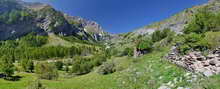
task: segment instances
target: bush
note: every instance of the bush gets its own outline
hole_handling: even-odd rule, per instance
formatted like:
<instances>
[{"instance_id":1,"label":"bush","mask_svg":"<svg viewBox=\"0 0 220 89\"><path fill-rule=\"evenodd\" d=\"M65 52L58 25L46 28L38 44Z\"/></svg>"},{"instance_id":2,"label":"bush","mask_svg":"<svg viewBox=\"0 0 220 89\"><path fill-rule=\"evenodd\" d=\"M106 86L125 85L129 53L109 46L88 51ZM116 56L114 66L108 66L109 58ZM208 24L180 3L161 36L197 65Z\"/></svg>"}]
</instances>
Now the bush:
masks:
<instances>
[{"instance_id":1,"label":"bush","mask_svg":"<svg viewBox=\"0 0 220 89\"><path fill-rule=\"evenodd\" d=\"M207 32L205 38L203 38L207 41L208 41L210 47L208 48L214 49L220 46L220 32Z\"/></svg>"},{"instance_id":2,"label":"bush","mask_svg":"<svg viewBox=\"0 0 220 89\"><path fill-rule=\"evenodd\" d=\"M38 63L36 66L35 71L37 75L38 73L38 77L42 79L53 80L59 79L58 78L58 72L55 65L47 63Z\"/></svg>"},{"instance_id":3,"label":"bush","mask_svg":"<svg viewBox=\"0 0 220 89\"><path fill-rule=\"evenodd\" d=\"M174 36L175 32L171 31L172 30L167 28L161 31L159 30L157 30L152 34L152 38L151 36L153 42L157 42L162 40L163 39L167 37L169 38L169 42L170 41L172 40L172 36Z\"/></svg>"},{"instance_id":4,"label":"bush","mask_svg":"<svg viewBox=\"0 0 220 89\"><path fill-rule=\"evenodd\" d=\"M23 71L28 72L33 72L34 68L34 64L32 60L30 59L22 59L21 62L21 64Z\"/></svg>"},{"instance_id":5,"label":"bush","mask_svg":"<svg viewBox=\"0 0 220 89\"><path fill-rule=\"evenodd\" d=\"M210 46L208 40L204 39L204 36L199 34L191 33L192 34L188 34L183 36L183 40L181 44L183 44L179 46L179 50L181 54L185 54L189 52L188 51L192 50L203 51L208 50L206 49L210 48Z\"/></svg>"},{"instance_id":6,"label":"bush","mask_svg":"<svg viewBox=\"0 0 220 89\"><path fill-rule=\"evenodd\" d=\"M148 40L143 40L138 42L137 47L138 49L142 50L146 50L151 51L153 43L150 39L146 39Z\"/></svg>"},{"instance_id":7,"label":"bush","mask_svg":"<svg viewBox=\"0 0 220 89\"><path fill-rule=\"evenodd\" d=\"M71 73L77 74L78 75L85 74L91 72L93 68L100 65L105 61L106 61L106 57L103 55L96 55L92 57L82 58L84 57L75 57L74 62L72 65Z\"/></svg>"},{"instance_id":8,"label":"bush","mask_svg":"<svg viewBox=\"0 0 220 89\"><path fill-rule=\"evenodd\" d=\"M123 52L122 51L122 56L133 56L133 48L125 48Z\"/></svg>"},{"instance_id":9,"label":"bush","mask_svg":"<svg viewBox=\"0 0 220 89\"><path fill-rule=\"evenodd\" d=\"M87 58L83 58L80 57L76 58L76 59L73 64L72 67L72 68L71 72L79 75L81 74L85 74L90 72L93 67L93 64L91 63L91 59Z\"/></svg>"},{"instance_id":10,"label":"bush","mask_svg":"<svg viewBox=\"0 0 220 89\"><path fill-rule=\"evenodd\" d=\"M39 80L37 80L33 81L30 85L29 83L29 87L28 85L26 89L46 89Z\"/></svg>"},{"instance_id":11,"label":"bush","mask_svg":"<svg viewBox=\"0 0 220 89\"><path fill-rule=\"evenodd\" d=\"M5 79L6 78L10 77L14 74L15 68L14 70L13 60L14 60L12 56L7 56L5 55L1 57L0 60L0 71L6 75Z\"/></svg>"},{"instance_id":12,"label":"bush","mask_svg":"<svg viewBox=\"0 0 220 89\"><path fill-rule=\"evenodd\" d=\"M115 64L113 61L109 61L111 62L105 62L103 65L102 64L98 70L98 73L104 75L114 73L116 71Z\"/></svg>"},{"instance_id":13,"label":"bush","mask_svg":"<svg viewBox=\"0 0 220 89\"><path fill-rule=\"evenodd\" d=\"M62 70L64 65L64 63L60 61L56 61L58 62L55 62L55 65L58 70Z\"/></svg>"}]
</instances>

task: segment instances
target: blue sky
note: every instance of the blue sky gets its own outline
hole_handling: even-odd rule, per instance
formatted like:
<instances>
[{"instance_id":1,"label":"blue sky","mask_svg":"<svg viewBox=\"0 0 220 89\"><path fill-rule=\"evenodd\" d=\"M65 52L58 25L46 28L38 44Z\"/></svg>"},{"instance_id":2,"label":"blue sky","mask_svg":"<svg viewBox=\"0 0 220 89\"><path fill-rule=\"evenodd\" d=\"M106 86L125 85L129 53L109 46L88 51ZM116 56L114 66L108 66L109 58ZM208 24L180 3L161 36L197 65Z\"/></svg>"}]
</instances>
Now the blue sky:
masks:
<instances>
[{"instance_id":1,"label":"blue sky","mask_svg":"<svg viewBox=\"0 0 220 89\"><path fill-rule=\"evenodd\" d=\"M24 0L27 1L42 2L47 3L51 5L56 8L56 9L71 15L74 16L78 16L91 20L98 22L107 32L116 33L120 33L129 32L141 27L149 24L155 22L160 21L169 17L187 8L207 2L207 0Z\"/></svg>"}]
</instances>

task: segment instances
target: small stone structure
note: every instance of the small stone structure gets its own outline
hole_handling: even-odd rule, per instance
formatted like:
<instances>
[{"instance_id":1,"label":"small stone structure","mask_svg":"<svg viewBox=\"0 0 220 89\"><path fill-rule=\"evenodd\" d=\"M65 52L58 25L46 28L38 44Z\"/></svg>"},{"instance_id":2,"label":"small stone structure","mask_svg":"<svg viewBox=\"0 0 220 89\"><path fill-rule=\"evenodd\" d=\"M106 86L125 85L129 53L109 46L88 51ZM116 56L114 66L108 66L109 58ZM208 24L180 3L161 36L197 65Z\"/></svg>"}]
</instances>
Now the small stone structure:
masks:
<instances>
[{"instance_id":1,"label":"small stone structure","mask_svg":"<svg viewBox=\"0 0 220 89\"><path fill-rule=\"evenodd\" d=\"M211 52L206 56L202 55L202 53L200 52L196 52L196 51L188 53L190 54L184 55L179 55L177 49L176 51L176 47L173 47L171 51L171 53L169 53L166 57L167 60L178 65L179 66L180 66L192 72L196 72L201 73L206 76L211 76L216 74L220 74L220 47Z\"/></svg>"}]
</instances>

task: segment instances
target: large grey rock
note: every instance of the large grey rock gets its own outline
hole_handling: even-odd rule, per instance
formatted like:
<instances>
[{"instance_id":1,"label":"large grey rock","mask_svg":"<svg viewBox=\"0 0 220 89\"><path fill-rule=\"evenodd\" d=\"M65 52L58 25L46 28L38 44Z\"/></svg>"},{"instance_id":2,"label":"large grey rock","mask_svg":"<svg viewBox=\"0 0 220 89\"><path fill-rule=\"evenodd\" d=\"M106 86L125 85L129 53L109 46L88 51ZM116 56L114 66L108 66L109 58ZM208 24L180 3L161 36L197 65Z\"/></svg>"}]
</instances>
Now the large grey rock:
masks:
<instances>
[{"instance_id":1,"label":"large grey rock","mask_svg":"<svg viewBox=\"0 0 220 89\"><path fill-rule=\"evenodd\" d=\"M216 70L216 74L220 74L220 67L217 67Z\"/></svg>"},{"instance_id":2,"label":"large grey rock","mask_svg":"<svg viewBox=\"0 0 220 89\"><path fill-rule=\"evenodd\" d=\"M220 62L216 59L213 59L209 61L210 66L211 65L215 65L219 63Z\"/></svg>"},{"instance_id":3,"label":"large grey rock","mask_svg":"<svg viewBox=\"0 0 220 89\"><path fill-rule=\"evenodd\" d=\"M209 59L210 59L214 58L218 56L217 54L210 54L206 57Z\"/></svg>"}]
</instances>

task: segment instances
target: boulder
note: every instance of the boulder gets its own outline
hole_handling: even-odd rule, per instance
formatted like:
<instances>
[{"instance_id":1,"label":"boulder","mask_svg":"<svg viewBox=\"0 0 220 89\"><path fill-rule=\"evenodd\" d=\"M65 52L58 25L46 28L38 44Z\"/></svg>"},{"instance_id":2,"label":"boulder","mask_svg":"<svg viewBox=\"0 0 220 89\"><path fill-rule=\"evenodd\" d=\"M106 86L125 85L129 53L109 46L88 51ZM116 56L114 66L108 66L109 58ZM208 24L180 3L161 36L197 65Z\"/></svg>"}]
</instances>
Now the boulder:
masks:
<instances>
[{"instance_id":1,"label":"boulder","mask_svg":"<svg viewBox=\"0 0 220 89\"><path fill-rule=\"evenodd\" d=\"M219 67L220 67L220 63L219 62L214 66Z\"/></svg>"},{"instance_id":2,"label":"boulder","mask_svg":"<svg viewBox=\"0 0 220 89\"><path fill-rule=\"evenodd\" d=\"M217 67L216 70L216 74L220 74L220 67Z\"/></svg>"},{"instance_id":3,"label":"boulder","mask_svg":"<svg viewBox=\"0 0 220 89\"><path fill-rule=\"evenodd\" d=\"M207 57L207 59L211 59L219 56L217 55L219 54L209 54Z\"/></svg>"},{"instance_id":4,"label":"boulder","mask_svg":"<svg viewBox=\"0 0 220 89\"><path fill-rule=\"evenodd\" d=\"M213 59L209 61L209 64L213 66L214 66L220 62L216 59Z\"/></svg>"},{"instance_id":5,"label":"boulder","mask_svg":"<svg viewBox=\"0 0 220 89\"><path fill-rule=\"evenodd\" d=\"M202 61L203 66L205 67L209 66L209 62L207 61Z\"/></svg>"}]
</instances>

